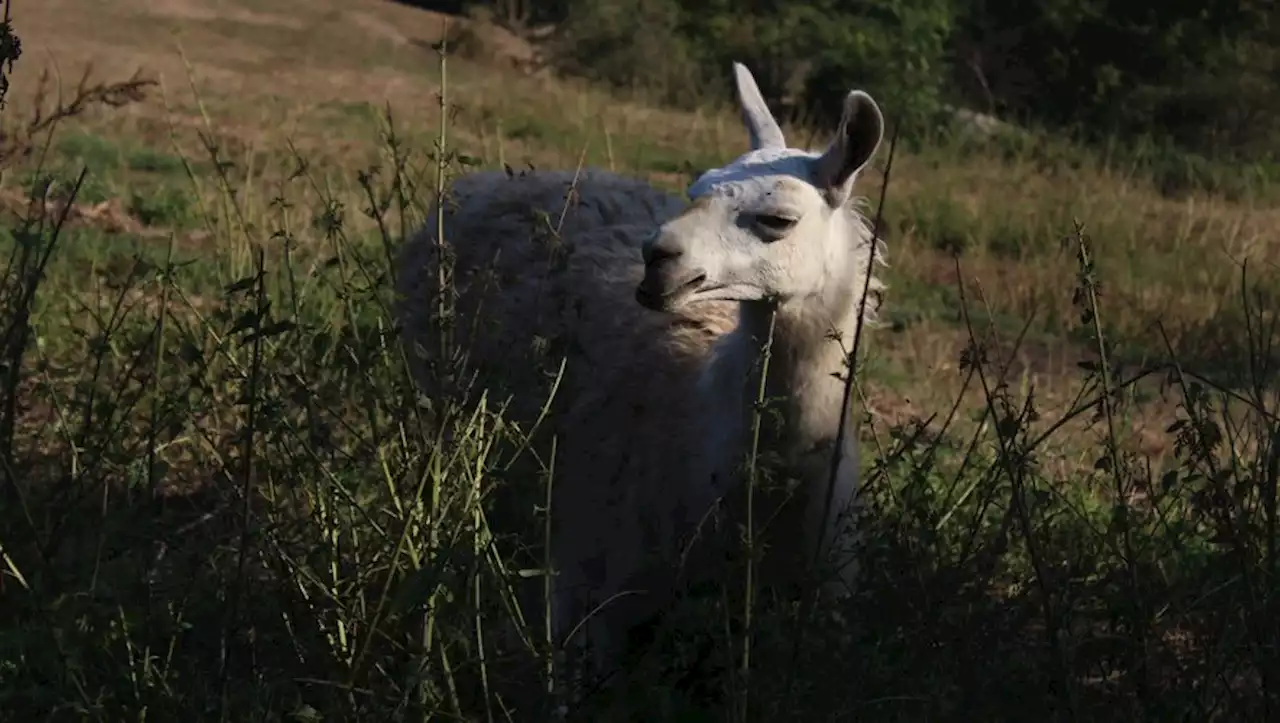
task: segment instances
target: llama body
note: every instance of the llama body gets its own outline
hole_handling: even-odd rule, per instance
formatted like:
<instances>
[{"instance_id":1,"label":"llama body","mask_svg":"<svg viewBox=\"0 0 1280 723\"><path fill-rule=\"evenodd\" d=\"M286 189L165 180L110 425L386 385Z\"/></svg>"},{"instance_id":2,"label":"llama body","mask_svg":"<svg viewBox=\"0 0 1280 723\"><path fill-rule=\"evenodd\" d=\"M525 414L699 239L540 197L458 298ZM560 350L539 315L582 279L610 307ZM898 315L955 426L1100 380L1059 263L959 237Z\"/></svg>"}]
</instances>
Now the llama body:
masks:
<instances>
[{"instance_id":1,"label":"llama body","mask_svg":"<svg viewBox=\"0 0 1280 723\"><path fill-rule=\"evenodd\" d=\"M557 340L569 354L554 423L559 445L554 486L552 555L558 572L554 616L559 640L585 616L599 665L617 664L627 630L669 600L686 573L699 576L712 567L719 545L689 544L704 533L717 501L734 490L749 443L760 353L774 328L765 393L782 399L781 422L767 429L772 449L781 452L799 488L764 534L771 556L765 579L796 569L823 538L825 549L844 545L850 536L836 516L854 500L858 468L852 422L842 442L834 492L826 518L828 481L841 412L845 347L854 339L874 238L851 202L852 181L880 144L883 118L869 95L849 93L838 137L823 155L787 149L746 68L736 66L739 96L753 149L730 164L705 174L689 188L691 203L612 173L473 173L454 182L444 231L456 254L460 329L475 329L463 342L482 366L512 371L511 381L530 368L520 356L538 340ZM403 250L397 276L408 343L429 345L435 218ZM882 285L872 278L865 313L874 315ZM842 553L837 584L853 582L847 553ZM756 512L761 520L773 516L770 499Z\"/></svg>"},{"instance_id":2,"label":"llama body","mask_svg":"<svg viewBox=\"0 0 1280 723\"><path fill-rule=\"evenodd\" d=\"M642 617L669 596L676 581L660 572L677 564L683 542L715 501L715 488L687 484L695 470L715 467L704 459L705 440L678 430L707 430L713 418L700 400L706 362L715 343L737 326L738 305L724 301L689 313L659 314L638 305L633 294L644 273L641 245L654 229L684 209L685 202L644 182L601 171L568 172L548 171L510 177L500 172L478 172L459 177L451 186L444 231L454 249L459 308L459 346L469 350L474 362L500 376L517 395L514 416L527 421L537 414L555 357L535 360L535 338L555 340L569 355L552 419L559 449L553 483L553 556L557 574L556 627L559 640L594 607L581 594L589 591L596 602L632 588L645 591L620 597L583 626L605 658L605 646L618 647L609 634ZM406 342L428 348L435 341L428 318L434 307L434 214L421 233L403 247L397 274ZM565 212L558 240L546 238L546 221L556 225ZM551 257L564 251L562 267Z\"/></svg>"}]
</instances>

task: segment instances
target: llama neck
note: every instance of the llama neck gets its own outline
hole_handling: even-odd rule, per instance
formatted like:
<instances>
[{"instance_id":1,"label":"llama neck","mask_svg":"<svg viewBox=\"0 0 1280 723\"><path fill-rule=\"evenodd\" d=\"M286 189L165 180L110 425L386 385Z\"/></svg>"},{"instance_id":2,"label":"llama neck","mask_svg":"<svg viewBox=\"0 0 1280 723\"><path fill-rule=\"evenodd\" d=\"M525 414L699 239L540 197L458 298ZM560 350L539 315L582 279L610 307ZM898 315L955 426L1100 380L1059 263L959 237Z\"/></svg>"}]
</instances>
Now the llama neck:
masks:
<instances>
[{"instance_id":1,"label":"llama neck","mask_svg":"<svg viewBox=\"0 0 1280 723\"><path fill-rule=\"evenodd\" d=\"M857 325L857 306L847 297L843 303L815 304L813 299L772 308L762 303L742 303L739 326L726 340L718 381L726 391L731 384L738 392L721 397L713 413L726 423L710 428L714 467L724 483L737 479L731 470L741 463L750 443L759 378L758 370L772 321L773 332L765 388L770 400L780 400L781 419L768 414L761 419L765 445L783 456L786 478L800 481L798 505L787 508L782 527L800 533L776 549L772 558L784 576L806 564L819 546L829 554L851 529L843 513L856 499L858 466L856 436L853 420L846 418L843 436L839 427L844 393L843 373L846 347L851 345ZM837 556L835 586L850 586L856 568ZM834 473L831 466L837 440L839 445ZM843 342L831 338L834 331Z\"/></svg>"},{"instance_id":2,"label":"llama neck","mask_svg":"<svg viewBox=\"0 0 1280 723\"><path fill-rule=\"evenodd\" d=\"M832 442L837 437L844 390L843 376L846 370L845 349L852 345L856 330L857 306L850 291L826 302L816 304L814 299L797 300L772 308L764 303L744 303L740 313L739 352L751 360L761 359L769 336L770 316L773 315L773 335L765 388L769 398L781 399L782 427L773 431L785 448L802 454L817 445ZM758 377L755 373L747 373L749 402L753 401ZM751 414L749 403L745 413Z\"/></svg>"},{"instance_id":3,"label":"llama neck","mask_svg":"<svg viewBox=\"0 0 1280 723\"><path fill-rule=\"evenodd\" d=\"M844 393L845 350L851 348L858 328L859 299L867 280L867 266L871 261L871 233L859 215L852 211L839 217L849 241L842 256L831 260L823 294L789 299L779 304L760 301L741 302L738 327L718 343L712 362L705 369L700 383L702 404L708 415L707 445L714 451L712 464L722 469L735 464L750 436L759 381L759 360L773 330L765 392L772 399L782 398L782 424L766 430L782 453L803 455L837 440ZM866 318L874 319L883 285L873 276L867 289ZM852 429L844 433L843 455L855 456Z\"/></svg>"},{"instance_id":4,"label":"llama neck","mask_svg":"<svg viewBox=\"0 0 1280 723\"><path fill-rule=\"evenodd\" d=\"M697 474L709 474L723 493L736 477L734 473L749 445L759 382L758 369L766 343L771 345L765 388L769 399L782 399L780 426L764 418L768 446L786 457L789 478L799 480L800 504L789 509L797 518L782 528L803 531L774 552L785 570L806 562L816 549L824 549L838 576L828 581L837 590L852 587L856 571L844 542L853 531L850 518L844 515L857 496L858 463L855 424L847 416L842 436L840 426L844 398L847 349L852 348L858 329L861 293L867 291L865 318L874 318L883 286L874 276L866 287L872 236L855 214L849 215L855 237L846 248L850 256L833 260L823 294L790 299L776 306L765 302L742 302L738 327L721 342L702 379L702 402L709 415L706 442L709 454L701 458ZM831 466L835 442L840 442L834 470Z\"/></svg>"},{"instance_id":5,"label":"llama neck","mask_svg":"<svg viewBox=\"0 0 1280 723\"><path fill-rule=\"evenodd\" d=\"M848 241L833 247L839 251L829 261L821 293L787 299L775 306L762 302L744 302L741 306L739 328L735 331L737 352L758 360L768 339L772 315L773 333L766 389L770 397L784 399L784 418L779 441L796 453L837 439L845 387L843 378L847 373L847 355L859 333L858 324L863 291L867 293L865 317L874 318L883 284L873 276L868 280L868 267L876 261L872 257L873 234L857 212L848 207L833 218L832 234Z\"/></svg>"}]
</instances>

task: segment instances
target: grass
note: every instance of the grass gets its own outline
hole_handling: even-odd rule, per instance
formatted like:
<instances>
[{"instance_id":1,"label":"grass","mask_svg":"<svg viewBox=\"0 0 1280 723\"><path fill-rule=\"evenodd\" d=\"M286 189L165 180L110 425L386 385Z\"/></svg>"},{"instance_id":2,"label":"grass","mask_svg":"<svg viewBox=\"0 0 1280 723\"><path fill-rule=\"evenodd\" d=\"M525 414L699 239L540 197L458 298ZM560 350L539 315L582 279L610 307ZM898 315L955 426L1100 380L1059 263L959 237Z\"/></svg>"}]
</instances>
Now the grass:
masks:
<instances>
[{"instance_id":1,"label":"grass","mask_svg":"<svg viewBox=\"0 0 1280 723\"><path fill-rule=\"evenodd\" d=\"M66 71L92 58L103 75L145 64L162 82L120 109L93 102L29 139L38 150L7 168L0 352L0 712L38 720L537 720L551 660L538 611L515 614L514 594L545 567L535 540L510 539L490 518L546 485L520 424L497 397L468 412L423 397L409 380L391 312L389 253L432 203L438 166L572 167L581 161L637 174L670 188L744 150L735 116L719 107L684 115L559 79L529 78L480 60L448 59L449 115L440 115L438 62L415 41L439 37L438 17L389 4L326 5L313 28L297 20L298 3L227 4L213 25L184 3L95 5L87 24L82 2L54 0L25 7L20 31ZM1274 211L1268 187L1188 182L1049 139L1027 142L935 139L897 156L885 209L890 255L887 325L866 339L858 393L869 505L865 584L840 621L820 619L795 649L792 610L765 607L753 624L751 689L709 675L710 693L677 685L659 668L686 660L685 641L641 662L653 683L610 700L614 720L721 720L744 706L759 720L1270 720L1277 704L1276 455ZM739 648L715 602L678 611L687 629L710 629L719 663ZM20 125L33 115L40 56L22 58L4 123ZM178 45L161 50L140 22L173 28ZM879 170L863 180L864 194L879 194ZM320 53L341 38L349 52Z\"/></svg>"}]
</instances>

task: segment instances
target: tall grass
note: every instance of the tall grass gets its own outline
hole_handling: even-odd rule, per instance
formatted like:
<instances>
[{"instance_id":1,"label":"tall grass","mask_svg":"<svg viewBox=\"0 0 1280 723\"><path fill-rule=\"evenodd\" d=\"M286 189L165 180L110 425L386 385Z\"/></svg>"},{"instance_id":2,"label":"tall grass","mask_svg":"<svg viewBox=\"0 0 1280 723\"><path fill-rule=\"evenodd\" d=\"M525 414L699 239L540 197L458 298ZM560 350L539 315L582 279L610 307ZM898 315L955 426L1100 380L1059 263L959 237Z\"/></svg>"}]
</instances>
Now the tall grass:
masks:
<instances>
[{"instance_id":1,"label":"tall grass","mask_svg":"<svg viewBox=\"0 0 1280 723\"><path fill-rule=\"evenodd\" d=\"M380 160L355 178L337 178L293 149L274 169L234 163L206 113L199 156L182 158L205 235L173 234L155 249L87 267L73 254L73 211L88 174L57 198L36 156L29 202L9 229L0 310L0 473L0 709L8 720L273 720L545 720L561 705L559 642L549 636L549 497L555 449L533 449L530 425L508 414L509 402L479 391L466 403L422 392L398 333L391 288L396 248L471 161L451 145L449 101L443 93L436 142L419 152L400 135L390 110L383 116ZM1061 326L1090 344L1066 406L1048 408L1033 381L1010 375L1011 361L1033 319L1009 331L997 323L990 290L966 281L954 289L968 346L957 361L963 392L949 408L898 424L883 438L859 424L867 454L861 588L840 610L753 598L753 581L739 579L670 613L666 631L636 663L640 685L587 698L569 713L585 720L1270 720L1275 716L1278 657L1276 524L1280 442L1274 365L1275 313L1266 302L1267 283L1242 269L1236 306L1244 382L1229 387L1182 361L1172 340L1162 360L1126 371L1108 322L1115 314L1086 223L1059 231L1074 266L1055 269L1072 315ZM1146 393L1175 399L1176 462L1157 469L1124 444L1119 431ZM1067 436L1091 453L1087 464L1062 468L1052 449ZM512 495L533 524L525 538L498 524ZM445 334L437 357L465 380L465 356ZM863 377L850 380L851 397L864 398ZM953 263L959 280L970 258L959 252ZM452 314L446 297L439 312L447 332Z\"/></svg>"}]
</instances>

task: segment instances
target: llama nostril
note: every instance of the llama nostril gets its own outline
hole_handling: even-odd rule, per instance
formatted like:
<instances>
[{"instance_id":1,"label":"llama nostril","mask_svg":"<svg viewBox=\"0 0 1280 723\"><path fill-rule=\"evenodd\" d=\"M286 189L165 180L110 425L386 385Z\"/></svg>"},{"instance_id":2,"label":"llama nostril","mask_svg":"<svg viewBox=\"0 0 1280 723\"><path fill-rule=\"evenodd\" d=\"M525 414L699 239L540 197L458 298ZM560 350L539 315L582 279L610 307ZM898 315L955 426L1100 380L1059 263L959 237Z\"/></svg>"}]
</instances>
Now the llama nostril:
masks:
<instances>
[{"instance_id":1,"label":"llama nostril","mask_svg":"<svg viewBox=\"0 0 1280 723\"><path fill-rule=\"evenodd\" d=\"M656 244L648 244L644 246L642 256L646 265L654 264L658 262L671 260L680 257L683 252Z\"/></svg>"}]
</instances>

